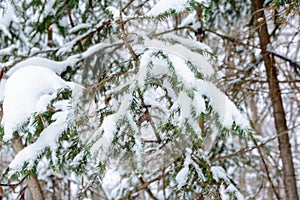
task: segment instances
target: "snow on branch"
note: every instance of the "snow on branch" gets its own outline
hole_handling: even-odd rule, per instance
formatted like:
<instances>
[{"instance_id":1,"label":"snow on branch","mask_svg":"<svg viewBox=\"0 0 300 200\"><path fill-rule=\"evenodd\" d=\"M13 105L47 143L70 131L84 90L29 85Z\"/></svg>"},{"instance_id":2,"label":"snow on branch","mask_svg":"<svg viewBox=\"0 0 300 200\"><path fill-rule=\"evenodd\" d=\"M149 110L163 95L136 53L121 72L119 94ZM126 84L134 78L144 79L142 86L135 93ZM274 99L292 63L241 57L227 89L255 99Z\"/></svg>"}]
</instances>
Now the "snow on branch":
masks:
<instances>
[{"instance_id":1,"label":"snow on branch","mask_svg":"<svg viewBox=\"0 0 300 200\"><path fill-rule=\"evenodd\" d=\"M178 80L184 87L186 91L194 91L194 95L191 100L189 96L186 92L179 93L177 101L179 107L181 107L182 113L181 112L183 119L190 115L185 112L190 113L190 107L194 106L200 110L196 111L197 114L203 112L204 102L202 95L208 98L213 110L216 112L222 125L227 128L231 127L233 123L245 129L249 128L249 125L246 119L242 116L240 112L224 93L221 92L214 84L209 81L209 78L215 73L212 67L205 57L188 49L180 44L165 44L164 42L157 40L145 40L144 45L139 45L134 47L135 49L142 50L142 49L146 50L144 54L141 57L140 67L137 80L140 86L147 83L146 81L148 76L152 75L161 77L165 74L171 75L174 74ZM203 74L205 79L203 80L196 77L196 72ZM161 50L163 58L159 59L156 52L160 52ZM199 105L195 103L195 98L200 104ZM189 61L193 65L189 66ZM184 111L184 107L189 110ZM201 48L203 46L197 46Z\"/></svg>"},{"instance_id":2,"label":"snow on branch","mask_svg":"<svg viewBox=\"0 0 300 200\"><path fill-rule=\"evenodd\" d=\"M190 4L193 2L190 0L159 0L146 15L156 17L171 11L180 12L181 12L187 9L186 8L190 7ZM207 1L205 0L196 0L195 2L205 5L207 4Z\"/></svg>"},{"instance_id":3,"label":"snow on branch","mask_svg":"<svg viewBox=\"0 0 300 200\"><path fill-rule=\"evenodd\" d=\"M149 16L158 16L165 13L166 12L173 10L178 11L176 12L185 10L185 8L188 4L188 1L186 0L161 0L156 4L155 4L153 8L146 14Z\"/></svg>"},{"instance_id":4,"label":"snow on branch","mask_svg":"<svg viewBox=\"0 0 300 200\"><path fill-rule=\"evenodd\" d=\"M59 100L53 103L52 108L56 112L51 116L52 123L44 128L37 140L18 153L15 158L10 164L10 168L19 170L25 162L29 162L29 167L33 165L34 161L47 147L54 148L57 146L57 142L62 132L66 130L72 122L73 120L77 100L81 94L82 87L74 83L64 81L53 71L44 67L34 66L26 66L18 70L8 79L4 90L3 113L2 125L4 126L4 141L8 141L12 139L15 132L20 132L34 131L34 127L31 125L25 129L24 124L32 122L35 116L48 110L49 105L57 96L62 90L66 89L72 91L72 99L67 99Z\"/></svg>"}]
</instances>

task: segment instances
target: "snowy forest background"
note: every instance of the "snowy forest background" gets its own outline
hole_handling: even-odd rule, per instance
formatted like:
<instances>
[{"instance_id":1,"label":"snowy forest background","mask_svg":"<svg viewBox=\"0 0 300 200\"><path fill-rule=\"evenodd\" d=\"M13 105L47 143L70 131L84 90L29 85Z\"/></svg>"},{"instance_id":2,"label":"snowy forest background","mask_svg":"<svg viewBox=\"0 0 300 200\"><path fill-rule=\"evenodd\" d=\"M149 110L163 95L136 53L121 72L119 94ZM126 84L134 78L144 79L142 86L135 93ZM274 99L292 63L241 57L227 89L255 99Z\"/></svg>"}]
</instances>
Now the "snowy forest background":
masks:
<instances>
[{"instance_id":1,"label":"snowy forest background","mask_svg":"<svg viewBox=\"0 0 300 200\"><path fill-rule=\"evenodd\" d=\"M1 110L0 147L0 199L200 199L299 199L300 154L300 78L300 0L245 0L91 0L87 1L73 0L28 0L20 1L0 0L0 88Z\"/></svg>"}]
</instances>

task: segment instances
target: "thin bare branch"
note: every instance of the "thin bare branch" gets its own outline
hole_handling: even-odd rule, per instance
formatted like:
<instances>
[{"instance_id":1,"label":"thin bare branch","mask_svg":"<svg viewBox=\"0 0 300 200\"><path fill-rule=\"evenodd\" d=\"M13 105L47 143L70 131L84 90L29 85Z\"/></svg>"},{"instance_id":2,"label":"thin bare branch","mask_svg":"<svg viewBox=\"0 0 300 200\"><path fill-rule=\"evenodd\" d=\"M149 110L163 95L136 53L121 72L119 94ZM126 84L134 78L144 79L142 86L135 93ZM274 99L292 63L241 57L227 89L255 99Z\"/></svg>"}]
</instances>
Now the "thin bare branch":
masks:
<instances>
[{"instance_id":1,"label":"thin bare branch","mask_svg":"<svg viewBox=\"0 0 300 200\"><path fill-rule=\"evenodd\" d=\"M268 50L267 52L272 54L274 56L284 60L288 62L293 66L299 69L300 69L300 62L298 62L287 57L274 51Z\"/></svg>"},{"instance_id":2,"label":"thin bare branch","mask_svg":"<svg viewBox=\"0 0 300 200\"><path fill-rule=\"evenodd\" d=\"M145 189L147 193L151 199L158 200L153 194L151 190L150 190L147 186L146 189ZM140 174L138 177L139 181L142 185L146 183L145 182Z\"/></svg>"}]
</instances>

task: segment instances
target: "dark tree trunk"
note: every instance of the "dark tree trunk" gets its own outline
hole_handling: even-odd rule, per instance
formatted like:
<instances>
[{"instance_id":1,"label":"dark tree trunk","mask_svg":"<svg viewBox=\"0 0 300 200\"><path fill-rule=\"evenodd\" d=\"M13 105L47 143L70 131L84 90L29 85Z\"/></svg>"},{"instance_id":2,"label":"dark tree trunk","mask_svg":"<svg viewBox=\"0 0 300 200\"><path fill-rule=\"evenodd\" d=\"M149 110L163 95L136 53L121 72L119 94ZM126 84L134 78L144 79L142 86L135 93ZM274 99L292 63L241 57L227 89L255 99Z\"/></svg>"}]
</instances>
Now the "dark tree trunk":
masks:
<instances>
[{"instance_id":1,"label":"dark tree trunk","mask_svg":"<svg viewBox=\"0 0 300 200\"><path fill-rule=\"evenodd\" d=\"M289 138L288 129L286 124L285 113L283 106L281 94L277 76L277 69L275 65L274 57L268 52L268 46L270 43L270 35L269 35L263 8L263 1L259 0L252 0L252 9L254 16L254 24L259 36L261 52L266 70L267 76L267 80L269 88L269 94L272 104L274 120L277 133L278 137L280 156L282 161L283 166L284 186L287 197L288 200L298 200L297 184L295 176L295 171L293 163L293 158Z\"/></svg>"},{"instance_id":2,"label":"dark tree trunk","mask_svg":"<svg viewBox=\"0 0 300 200\"><path fill-rule=\"evenodd\" d=\"M31 175L27 181L28 185L29 186L27 186L30 192L31 196L33 200L44 200L44 198L42 190L39 182L37 178L37 176ZM23 148L24 150L24 146L22 142L20 137L16 135L12 142L12 147L15 154L16 154L22 150Z\"/></svg>"}]
</instances>

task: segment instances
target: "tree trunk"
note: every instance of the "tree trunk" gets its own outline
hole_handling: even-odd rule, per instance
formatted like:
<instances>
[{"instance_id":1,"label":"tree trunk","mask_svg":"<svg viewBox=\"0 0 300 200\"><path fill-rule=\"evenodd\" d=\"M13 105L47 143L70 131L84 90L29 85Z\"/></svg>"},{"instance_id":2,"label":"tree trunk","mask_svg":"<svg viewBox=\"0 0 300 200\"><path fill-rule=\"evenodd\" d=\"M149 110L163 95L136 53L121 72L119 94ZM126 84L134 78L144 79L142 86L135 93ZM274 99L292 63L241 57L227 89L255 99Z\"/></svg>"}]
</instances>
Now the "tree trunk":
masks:
<instances>
[{"instance_id":1,"label":"tree trunk","mask_svg":"<svg viewBox=\"0 0 300 200\"><path fill-rule=\"evenodd\" d=\"M33 200L44 200L44 198L42 190L39 182L37 178L37 176L31 175L27 181L28 185L29 186L27 186L29 190ZM20 137L19 136L15 136L12 142L12 147L15 154L16 154L22 150L23 148L24 150L24 146Z\"/></svg>"},{"instance_id":2,"label":"tree trunk","mask_svg":"<svg viewBox=\"0 0 300 200\"><path fill-rule=\"evenodd\" d=\"M252 0L252 10L254 14L254 23L259 36L261 52L266 70L267 76L267 80L269 88L269 94L272 104L274 120L277 133L278 137L280 156L282 161L283 166L284 186L286 195L288 200L298 200L297 184L295 176L295 172L293 162L293 158L289 139L288 130L286 123L285 114L282 101L281 93L277 77L277 69L275 65L274 57L267 51L268 46L270 43L270 35L269 35L263 8L263 1L259 0Z\"/></svg>"}]
</instances>

